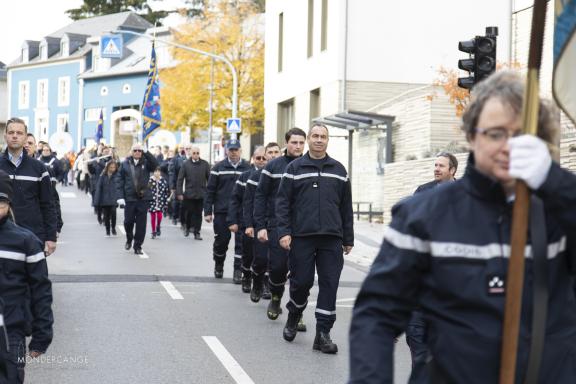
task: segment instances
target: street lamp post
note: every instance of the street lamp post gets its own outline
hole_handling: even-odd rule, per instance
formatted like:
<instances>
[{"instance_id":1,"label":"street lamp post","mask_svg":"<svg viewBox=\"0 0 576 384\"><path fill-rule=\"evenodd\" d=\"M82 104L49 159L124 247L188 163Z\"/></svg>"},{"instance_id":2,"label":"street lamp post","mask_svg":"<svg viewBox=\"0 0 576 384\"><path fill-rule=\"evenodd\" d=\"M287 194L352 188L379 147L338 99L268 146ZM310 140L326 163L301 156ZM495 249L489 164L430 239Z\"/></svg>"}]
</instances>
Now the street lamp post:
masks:
<instances>
[{"instance_id":1,"label":"street lamp post","mask_svg":"<svg viewBox=\"0 0 576 384\"><path fill-rule=\"evenodd\" d=\"M238 79L237 72L234 66L226 57L201 50L166 40L155 38L154 36L127 30L116 30L111 33L120 34L126 34L144 37L150 40L154 40L162 43L210 57L223 62L231 69L233 79L232 102L232 118L237 118L238 100ZM233 139L237 139L236 133L232 133L231 136Z\"/></svg>"}]
</instances>

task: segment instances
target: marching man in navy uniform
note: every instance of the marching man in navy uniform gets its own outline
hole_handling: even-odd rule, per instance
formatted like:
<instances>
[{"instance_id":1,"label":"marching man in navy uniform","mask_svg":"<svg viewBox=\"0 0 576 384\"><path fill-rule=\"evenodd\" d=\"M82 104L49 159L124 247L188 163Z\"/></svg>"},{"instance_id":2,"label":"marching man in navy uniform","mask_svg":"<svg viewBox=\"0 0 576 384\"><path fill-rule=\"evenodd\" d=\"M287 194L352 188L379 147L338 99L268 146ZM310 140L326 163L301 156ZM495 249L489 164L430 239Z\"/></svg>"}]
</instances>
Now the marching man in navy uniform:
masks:
<instances>
[{"instance_id":1,"label":"marching man in navy uniform","mask_svg":"<svg viewBox=\"0 0 576 384\"><path fill-rule=\"evenodd\" d=\"M213 257L215 264L214 274L216 278L223 278L223 272L225 259L231 237L231 233L226 222L229 203L234 185L242 173L250 169L250 164L245 160L241 158L241 149L239 140L232 139L227 142L226 147L227 157L212 168L208 182L206 195L204 203L204 211L205 221L209 223L214 222L214 232ZM235 284L241 284L242 278L241 262L242 258L242 234L239 232L235 232L235 250L233 280Z\"/></svg>"},{"instance_id":2,"label":"marching man in navy uniform","mask_svg":"<svg viewBox=\"0 0 576 384\"><path fill-rule=\"evenodd\" d=\"M336 299L340 276L343 266L343 253L348 254L354 245L353 218L352 199L350 181L344 166L326 153L330 134L327 127L320 124L314 124L309 131L307 140L309 152L289 164L283 175L276 201L276 214L278 225L278 236L281 247L290 251L289 259L290 281L290 300L286 306L289 312L283 334L284 340L293 341L297 333L297 326L307 305L310 290L313 286L315 271L318 275L319 293L315 312L316 322L316 335L312 349L331 354L338 353L337 345L331 341L330 331L336 319Z\"/></svg>"}]
</instances>

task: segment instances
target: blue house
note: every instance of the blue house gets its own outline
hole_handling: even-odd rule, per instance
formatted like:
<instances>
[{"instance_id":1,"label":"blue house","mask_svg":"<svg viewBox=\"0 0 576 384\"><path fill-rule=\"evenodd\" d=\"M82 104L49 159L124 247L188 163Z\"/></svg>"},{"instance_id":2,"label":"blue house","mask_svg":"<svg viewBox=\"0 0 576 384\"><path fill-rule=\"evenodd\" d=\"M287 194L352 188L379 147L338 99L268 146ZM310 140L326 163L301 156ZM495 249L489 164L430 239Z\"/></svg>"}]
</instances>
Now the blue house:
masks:
<instances>
[{"instance_id":1,"label":"blue house","mask_svg":"<svg viewBox=\"0 0 576 384\"><path fill-rule=\"evenodd\" d=\"M126 47L123 59L104 59L100 57L98 47L99 37L113 30L123 29L143 33L153 25L131 11L116 14L97 17L77 21L37 41L25 41L22 45L20 56L7 67L8 115L23 118L37 139L48 141L51 135L57 132L67 132L71 134L76 150L85 145L95 132L94 113L96 121L101 107L106 113L106 122L108 126L106 140L113 143L116 137L111 133L109 122L117 121L118 127L127 128L131 123L123 123L133 112L113 115L118 110L129 109L138 110L141 102L147 69L141 70L137 63L145 62L150 49L141 51L137 54L132 49L140 46L135 42L125 37ZM147 67L148 63L142 63L141 66Z\"/></svg>"}]
</instances>

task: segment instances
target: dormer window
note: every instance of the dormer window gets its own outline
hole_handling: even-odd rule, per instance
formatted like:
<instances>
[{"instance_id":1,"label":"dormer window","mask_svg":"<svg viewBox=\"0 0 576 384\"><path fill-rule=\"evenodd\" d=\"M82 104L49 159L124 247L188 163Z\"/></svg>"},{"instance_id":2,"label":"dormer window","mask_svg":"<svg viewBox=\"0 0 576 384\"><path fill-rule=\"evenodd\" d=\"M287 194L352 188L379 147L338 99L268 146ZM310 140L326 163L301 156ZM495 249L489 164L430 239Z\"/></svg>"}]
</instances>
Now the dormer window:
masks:
<instances>
[{"instance_id":1,"label":"dormer window","mask_svg":"<svg viewBox=\"0 0 576 384\"><path fill-rule=\"evenodd\" d=\"M69 55L69 43L68 41L63 39L61 42L60 47L60 52L62 57L65 57Z\"/></svg>"},{"instance_id":2,"label":"dormer window","mask_svg":"<svg viewBox=\"0 0 576 384\"><path fill-rule=\"evenodd\" d=\"M27 46L22 48L22 62L24 63L28 63L29 51Z\"/></svg>"},{"instance_id":3,"label":"dormer window","mask_svg":"<svg viewBox=\"0 0 576 384\"><path fill-rule=\"evenodd\" d=\"M41 60L46 60L47 58L47 47L46 43L41 43L39 47L39 55Z\"/></svg>"}]
</instances>

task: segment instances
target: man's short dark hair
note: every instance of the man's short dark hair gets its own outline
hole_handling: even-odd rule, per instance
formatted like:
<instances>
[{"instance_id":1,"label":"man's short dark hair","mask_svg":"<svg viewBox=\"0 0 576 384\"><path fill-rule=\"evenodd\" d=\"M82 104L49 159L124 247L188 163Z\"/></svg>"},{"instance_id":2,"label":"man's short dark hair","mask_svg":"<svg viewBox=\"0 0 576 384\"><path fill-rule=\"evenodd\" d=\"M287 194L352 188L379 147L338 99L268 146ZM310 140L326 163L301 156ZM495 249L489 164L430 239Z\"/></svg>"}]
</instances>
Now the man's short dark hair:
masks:
<instances>
[{"instance_id":1,"label":"man's short dark hair","mask_svg":"<svg viewBox=\"0 0 576 384\"><path fill-rule=\"evenodd\" d=\"M436 157L444 157L448 159L449 161L449 169L455 168L454 169L456 173L458 166L458 161L456 157L452 154L444 151L437 154Z\"/></svg>"},{"instance_id":2,"label":"man's short dark hair","mask_svg":"<svg viewBox=\"0 0 576 384\"><path fill-rule=\"evenodd\" d=\"M270 148L275 147L279 147L279 148L281 147L277 144L279 143L273 142L269 142L265 147L265 151L266 151Z\"/></svg>"},{"instance_id":3,"label":"man's short dark hair","mask_svg":"<svg viewBox=\"0 0 576 384\"><path fill-rule=\"evenodd\" d=\"M295 127L287 131L285 135L285 140L287 144L293 135L302 136L305 138L306 138L306 134L302 129Z\"/></svg>"},{"instance_id":4,"label":"man's short dark hair","mask_svg":"<svg viewBox=\"0 0 576 384\"><path fill-rule=\"evenodd\" d=\"M14 123L18 124L22 124L25 128L25 132L27 132L28 127L24 120L21 119L16 117L11 117L6 123L6 127L7 129L9 125Z\"/></svg>"},{"instance_id":5,"label":"man's short dark hair","mask_svg":"<svg viewBox=\"0 0 576 384\"><path fill-rule=\"evenodd\" d=\"M30 133L27 133L27 137L31 137L35 140L33 141L36 142L36 138L35 138L34 134Z\"/></svg>"},{"instance_id":6,"label":"man's short dark hair","mask_svg":"<svg viewBox=\"0 0 576 384\"><path fill-rule=\"evenodd\" d=\"M323 124L318 122L314 122L310 127L308 133L309 134L311 134L313 128L315 127L319 127L324 128L329 134L329 131L326 125Z\"/></svg>"}]
</instances>

